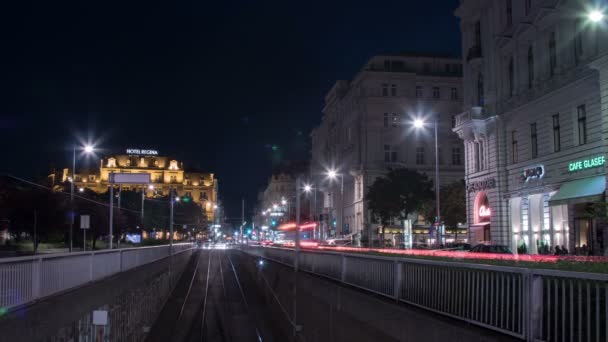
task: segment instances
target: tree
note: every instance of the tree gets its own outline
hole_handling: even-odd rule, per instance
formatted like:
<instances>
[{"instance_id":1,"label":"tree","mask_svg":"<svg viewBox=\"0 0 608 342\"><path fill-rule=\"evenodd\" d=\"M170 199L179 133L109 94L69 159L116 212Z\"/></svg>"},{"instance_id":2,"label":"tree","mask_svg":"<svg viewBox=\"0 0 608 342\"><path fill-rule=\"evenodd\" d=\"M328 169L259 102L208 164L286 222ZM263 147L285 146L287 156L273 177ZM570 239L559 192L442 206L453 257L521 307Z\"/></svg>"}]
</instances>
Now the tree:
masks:
<instances>
[{"instance_id":1,"label":"tree","mask_svg":"<svg viewBox=\"0 0 608 342\"><path fill-rule=\"evenodd\" d=\"M391 169L385 176L377 178L373 184L369 187L365 198L372 213L382 225L388 225L395 217L403 220L407 219L408 215L420 210L425 202L432 198L433 194L432 190L432 183L425 174L420 173L416 170L402 169ZM384 243L384 230L383 228L382 240Z\"/></svg>"},{"instance_id":2,"label":"tree","mask_svg":"<svg viewBox=\"0 0 608 342\"><path fill-rule=\"evenodd\" d=\"M440 190L441 222L447 227L455 229L456 233L454 238L457 239L458 223L466 222L466 189L464 180L460 180L441 187ZM422 212L428 222L434 222L436 218L436 201L434 197L433 198L424 203Z\"/></svg>"}]
</instances>

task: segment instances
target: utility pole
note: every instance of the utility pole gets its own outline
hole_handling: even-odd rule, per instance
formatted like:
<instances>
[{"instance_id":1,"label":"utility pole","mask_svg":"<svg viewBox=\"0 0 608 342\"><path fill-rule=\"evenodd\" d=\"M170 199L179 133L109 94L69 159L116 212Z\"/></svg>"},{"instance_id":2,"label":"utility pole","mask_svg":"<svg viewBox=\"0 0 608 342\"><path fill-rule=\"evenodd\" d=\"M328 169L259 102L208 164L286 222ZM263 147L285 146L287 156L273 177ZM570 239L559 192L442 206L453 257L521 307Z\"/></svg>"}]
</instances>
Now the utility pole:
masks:
<instances>
[{"instance_id":1,"label":"utility pole","mask_svg":"<svg viewBox=\"0 0 608 342\"><path fill-rule=\"evenodd\" d=\"M114 185L112 181L110 184L110 200L109 229L109 248L112 249L113 247L113 222L114 192ZM112 177L113 175L111 173L110 178L110 179L114 178Z\"/></svg>"},{"instance_id":2,"label":"utility pole","mask_svg":"<svg viewBox=\"0 0 608 342\"><path fill-rule=\"evenodd\" d=\"M174 195L174 189L170 188L170 239L170 254L172 257L173 253L173 229L174 221L173 223L174 215L174 204L175 200Z\"/></svg>"},{"instance_id":3,"label":"utility pole","mask_svg":"<svg viewBox=\"0 0 608 342\"><path fill-rule=\"evenodd\" d=\"M69 237L70 241L69 246L69 252L72 252L73 248L73 228L75 215L74 214L74 190L75 174L76 152L76 147L74 144L73 149L73 157L72 172L72 176L70 192L70 226Z\"/></svg>"},{"instance_id":4,"label":"utility pole","mask_svg":"<svg viewBox=\"0 0 608 342\"><path fill-rule=\"evenodd\" d=\"M245 205L245 201L243 197L242 199L242 211L241 222L242 222L240 226L240 230L241 244L243 243L243 227L245 223L244 217Z\"/></svg>"},{"instance_id":5,"label":"utility pole","mask_svg":"<svg viewBox=\"0 0 608 342\"><path fill-rule=\"evenodd\" d=\"M300 179L298 176L296 179L296 216L295 239L295 249L294 268L297 273L298 270L298 258L300 247L300 194L301 190L300 183Z\"/></svg>"},{"instance_id":6,"label":"utility pole","mask_svg":"<svg viewBox=\"0 0 608 342\"><path fill-rule=\"evenodd\" d=\"M143 233L144 225L144 202L146 193L146 189L145 184L142 188L141 207L141 230Z\"/></svg>"},{"instance_id":7,"label":"utility pole","mask_svg":"<svg viewBox=\"0 0 608 342\"><path fill-rule=\"evenodd\" d=\"M36 255L37 251L37 212L38 211L34 210L34 215L33 234L33 239L34 245L33 247L34 251L34 255Z\"/></svg>"}]
</instances>

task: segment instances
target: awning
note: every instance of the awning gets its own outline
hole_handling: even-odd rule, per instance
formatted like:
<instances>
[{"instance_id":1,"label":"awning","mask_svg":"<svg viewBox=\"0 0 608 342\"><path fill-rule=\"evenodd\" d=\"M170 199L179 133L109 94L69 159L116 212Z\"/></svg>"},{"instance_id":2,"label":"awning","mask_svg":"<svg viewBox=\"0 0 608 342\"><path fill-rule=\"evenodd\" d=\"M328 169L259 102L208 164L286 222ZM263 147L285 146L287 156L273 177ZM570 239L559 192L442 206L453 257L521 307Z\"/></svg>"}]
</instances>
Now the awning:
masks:
<instances>
[{"instance_id":1,"label":"awning","mask_svg":"<svg viewBox=\"0 0 608 342\"><path fill-rule=\"evenodd\" d=\"M590 177L572 181L563 184L560 188L557 193L550 198L549 202L550 206L566 204L575 204L579 203L592 202L600 200L606 188L606 176L600 176Z\"/></svg>"}]
</instances>

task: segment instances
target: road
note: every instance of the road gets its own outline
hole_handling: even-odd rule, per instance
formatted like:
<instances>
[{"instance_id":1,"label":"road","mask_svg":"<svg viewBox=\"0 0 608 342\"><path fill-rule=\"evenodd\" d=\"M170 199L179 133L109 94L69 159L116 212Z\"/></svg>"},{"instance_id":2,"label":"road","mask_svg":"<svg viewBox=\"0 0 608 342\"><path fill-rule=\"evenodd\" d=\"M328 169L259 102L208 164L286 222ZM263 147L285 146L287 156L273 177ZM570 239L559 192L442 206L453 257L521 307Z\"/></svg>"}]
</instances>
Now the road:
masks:
<instances>
[{"instance_id":1,"label":"road","mask_svg":"<svg viewBox=\"0 0 608 342\"><path fill-rule=\"evenodd\" d=\"M294 341L410 341L448 341L487 342L517 341L512 338L471 325L388 300L356 289L342 286L332 281L301 272L294 273L292 269L282 265L250 256L238 250L201 250L198 256L184 273L181 281L149 335L148 341Z\"/></svg>"}]
</instances>

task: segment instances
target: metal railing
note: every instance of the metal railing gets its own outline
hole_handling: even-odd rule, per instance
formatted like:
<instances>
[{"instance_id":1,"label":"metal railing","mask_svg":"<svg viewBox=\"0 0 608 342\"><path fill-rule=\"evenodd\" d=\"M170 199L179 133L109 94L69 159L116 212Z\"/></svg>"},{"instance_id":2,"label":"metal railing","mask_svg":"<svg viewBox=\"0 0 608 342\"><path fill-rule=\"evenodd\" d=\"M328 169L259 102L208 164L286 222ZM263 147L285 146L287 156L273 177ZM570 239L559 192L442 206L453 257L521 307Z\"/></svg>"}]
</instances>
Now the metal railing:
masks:
<instances>
[{"instance_id":1,"label":"metal railing","mask_svg":"<svg viewBox=\"0 0 608 342\"><path fill-rule=\"evenodd\" d=\"M528 341L582 341L593 342L608 341L608 274L587 273L484 265L480 264L386 257L325 251L302 250L299 254L298 263L300 270L326 277L403 302L510 335ZM294 249L259 247L242 247L246 252L291 266L295 256Z\"/></svg>"},{"instance_id":2,"label":"metal railing","mask_svg":"<svg viewBox=\"0 0 608 342\"><path fill-rule=\"evenodd\" d=\"M127 270L165 258L171 255L169 245L86 252L48 254L24 257L4 258L0 259L0 308L7 310L30 303L42 298L68 290ZM192 249L194 244L188 243L173 245L173 255Z\"/></svg>"}]
</instances>

